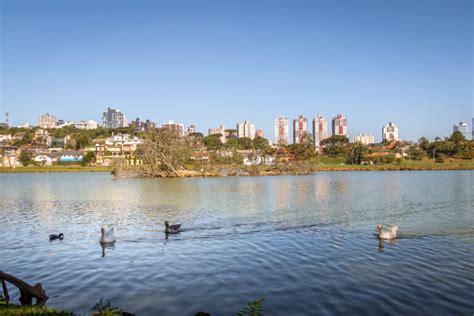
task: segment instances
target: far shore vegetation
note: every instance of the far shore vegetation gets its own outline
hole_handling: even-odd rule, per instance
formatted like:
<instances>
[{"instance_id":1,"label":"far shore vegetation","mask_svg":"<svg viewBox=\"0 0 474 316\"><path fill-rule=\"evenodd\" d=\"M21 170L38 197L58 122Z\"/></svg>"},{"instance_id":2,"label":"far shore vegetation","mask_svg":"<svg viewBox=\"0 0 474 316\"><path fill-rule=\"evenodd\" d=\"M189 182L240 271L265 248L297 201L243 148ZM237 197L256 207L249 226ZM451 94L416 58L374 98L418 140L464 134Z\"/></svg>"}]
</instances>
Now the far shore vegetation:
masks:
<instances>
[{"instance_id":1,"label":"far shore vegetation","mask_svg":"<svg viewBox=\"0 0 474 316\"><path fill-rule=\"evenodd\" d=\"M286 144L271 145L267 139L262 137L251 138L229 138L223 143L221 134L205 136L199 132L179 137L175 131L159 128L152 129L147 132L137 132L131 127L112 130L100 128L92 130L82 130L69 126L64 128L46 130L47 133L38 133L39 127L31 129L9 128L0 128L0 134L12 136L10 142L0 147L13 152L22 166L10 167L0 167L0 172L111 172L118 177L175 177L208 176L303 174L319 171L369 170L474 170L474 141L465 139L462 133L456 132L444 139L437 138L432 142L422 136L417 142L385 141L379 144L365 145L361 143L350 143L346 136L331 136L321 142L321 151L315 148L311 134L306 134L302 144ZM53 149L46 146L46 139L38 138L38 134L68 139L60 150L74 150L81 154L81 161L69 162L53 162L50 166L34 160L35 152ZM111 154L110 150L103 149L106 138L118 134L125 134L143 139L143 143L118 154Z\"/></svg>"},{"instance_id":2,"label":"far shore vegetation","mask_svg":"<svg viewBox=\"0 0 474 316\"><path fill-rule=\"evenodd\" d=\"M466 140L461 132L456 132L444 140L438 139L430 143L426 138L422 138L415 144L396 142L384 142L378 146L370 146L359 143L350 143L346 136L332 136L322 141L323 149L322 154L315 150L311 136L307 134L303 143L283 146L270 146L268 140L258 137L253 140L242 138L229 140L224 145L220 140L220 135L198 136L198 141L204 144L207 155L205 160L195 154L196 139L179 138L168 130L156 129L147 134L142 149L145 165L132 168L124 164L116 165L113 172L116 176L133 177L180 177L203 176L264 175L297 174L305 174L318 171L371 170L446 170L459 169L474 170L474 142Z\"/></svg>"}]
</instances>

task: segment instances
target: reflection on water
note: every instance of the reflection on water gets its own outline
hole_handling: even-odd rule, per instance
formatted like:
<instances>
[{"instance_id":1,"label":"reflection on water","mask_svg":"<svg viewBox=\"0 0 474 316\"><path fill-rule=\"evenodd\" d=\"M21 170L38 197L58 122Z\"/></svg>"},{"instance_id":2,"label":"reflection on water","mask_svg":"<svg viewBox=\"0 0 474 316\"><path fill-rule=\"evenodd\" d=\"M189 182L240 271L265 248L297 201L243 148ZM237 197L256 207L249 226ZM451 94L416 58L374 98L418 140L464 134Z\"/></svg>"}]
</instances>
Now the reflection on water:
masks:
<instances>
[{"instance_id":1,"label":"reflection on water","mask_svg":"<svg viewBox=\"0 0 474 316\"><path fill-rule=\"evenodd\" d=\"M230 315L239 310L245 302L266 296L265 310L268 315L312 315L316 310L324 314L472 314L472 297L474 241L474 205L472 171L435 172L350 172L322 173L305 176L208 178L204 179L114 180L109 174L0 174L0 247L1 269L33 283L42 282L51 298L48 304L82 313L89 312L91 303L103 298L140 315L191 315L202 309L217 315ZM376 223L398 224L400 238L394 241L380 241L373 234ZM119 238L115 244L102 245L100 257L97 246L99 227L113 225ZM184 229L180 234L168 236L164 231L164 220L182 223ZM65 240L49 243L47 237L50 232L64 232Z\"/></svg>"},{"instance_id":2,"label":"reflection on water","mask_svg":"<svg viewBox=\"0 0 474 316\"><path fill-rule=\"evenodd\" d=\"M395 240L389 240L377 239L379 240L378 244L378 248L379 252L384 252L385 244L387 244L391 246L395 246L397 243L398 242L394 239Z\"/></svg>"},{"instance_id":3,"label":"reflection on water","mask_svg":"<svg viewBox=\"0 0 474 316\"><path fill-rule=\"evenodd\" d=\"M115 248L115 243L117 242L113 241L115 242L103 243L99 243L102 249L102 257L105 257L106 253L106 249L114 250Z\"/></svg>"}]
</instances>

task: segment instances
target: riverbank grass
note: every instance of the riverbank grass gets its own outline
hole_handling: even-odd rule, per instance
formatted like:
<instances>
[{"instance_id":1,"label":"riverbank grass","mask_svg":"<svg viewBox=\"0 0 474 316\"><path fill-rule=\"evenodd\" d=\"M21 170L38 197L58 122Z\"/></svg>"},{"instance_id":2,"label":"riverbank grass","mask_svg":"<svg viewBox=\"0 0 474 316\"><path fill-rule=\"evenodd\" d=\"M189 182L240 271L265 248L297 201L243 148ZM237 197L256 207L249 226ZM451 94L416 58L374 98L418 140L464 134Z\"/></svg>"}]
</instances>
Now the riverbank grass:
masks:
<instances>
[{"instance_id":1,"label":"riverbank grass","mask_svg":"<svg viewBox=\"0 0 474 316\"><path fill-rule=\"evenodd\" d=\"M18 167L14 168L0 167L0 173L46 173L53 172L51 173L58 172L111 172L113 167L107 166L92 166L70 165L54 165L52 166L26 166Z\"/></svg>"}]
</instances>

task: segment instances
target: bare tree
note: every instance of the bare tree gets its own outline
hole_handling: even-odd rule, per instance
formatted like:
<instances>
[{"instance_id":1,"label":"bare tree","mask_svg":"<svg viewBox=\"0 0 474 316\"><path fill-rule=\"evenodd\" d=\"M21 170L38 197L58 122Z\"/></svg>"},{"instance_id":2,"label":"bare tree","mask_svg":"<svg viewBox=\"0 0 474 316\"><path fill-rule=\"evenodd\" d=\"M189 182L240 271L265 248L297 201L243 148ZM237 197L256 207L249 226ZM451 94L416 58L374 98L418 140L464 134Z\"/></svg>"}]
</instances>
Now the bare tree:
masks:
<instances>
[{"instance_id":1,"label":"bare tree","mask_svg":"<svg viewBox=\"0 0 474 316\"><path fill-rule=\"evenodd\" d=\"M170 175L174 175L178 177L182 176L181 171L185 169L184 167L190 156L191 152L191 146L188 140L184 137L180 137L174 132L164 129L157 128L147 133L143 146L143 154L144 162L150 166L152 174L155 176L164 171Z\"/></svg>"}]
</instances>

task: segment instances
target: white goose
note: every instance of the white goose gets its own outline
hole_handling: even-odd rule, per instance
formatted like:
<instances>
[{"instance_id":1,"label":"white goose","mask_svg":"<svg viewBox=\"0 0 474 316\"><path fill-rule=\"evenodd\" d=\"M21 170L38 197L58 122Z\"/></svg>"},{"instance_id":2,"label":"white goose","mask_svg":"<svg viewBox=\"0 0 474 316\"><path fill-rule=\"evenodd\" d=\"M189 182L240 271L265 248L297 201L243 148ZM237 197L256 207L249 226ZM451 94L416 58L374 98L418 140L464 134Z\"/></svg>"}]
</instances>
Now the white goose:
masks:
<instances>
[{"instance_id":1,"label":"white goose","mask_svg":"<svg viewBox=\"0 0 474 316\"><path fill-rule=\"evenodd\" d=\"M384 228L382 224L378 224L376 227L377 234L380 239L384 239L388 240L395 239L397 236L398 225L394 225L389 228Z\"/></svg>"},{"instance_id":2,"label":"white goose","mask_svg":"<svg viewBox=\"0 0 474 316\"><path fill-rule=\"evenodd\" d=\"M116 241L114 230L114 228L112 227L106 231L102 226L101 231L101 236L99 241L103 244L110 243L112 243Z\"/></svg>"}]
</instances>

